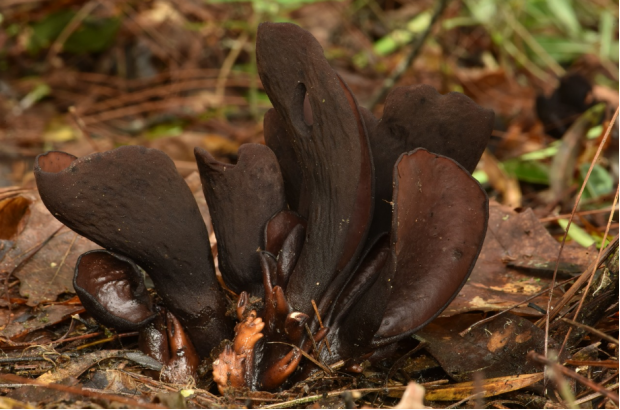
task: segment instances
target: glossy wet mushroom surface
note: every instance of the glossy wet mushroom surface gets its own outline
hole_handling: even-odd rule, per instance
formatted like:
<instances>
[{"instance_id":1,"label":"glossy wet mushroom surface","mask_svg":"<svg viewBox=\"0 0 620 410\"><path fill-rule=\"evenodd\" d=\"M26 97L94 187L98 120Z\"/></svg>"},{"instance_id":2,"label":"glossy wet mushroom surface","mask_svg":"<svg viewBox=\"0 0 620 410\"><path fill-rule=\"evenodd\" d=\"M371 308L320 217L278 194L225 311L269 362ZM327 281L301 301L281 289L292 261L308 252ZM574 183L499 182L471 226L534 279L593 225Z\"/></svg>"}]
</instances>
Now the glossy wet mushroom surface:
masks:
<instances>
[{"instance_id":1,"label":"glossy wet mushroom surface","mask_svg":"<svg viewBox=\"0 0 620 410\"><path fill-rule=\"evenodd\" d=\"M207 231L190 191L169 158L160 151L132 146L79 158L57 151L38 156L34 172L44 204L62 223L105 248L83 255L76 268L75 287L87 311L107 327L141 329L141 349L169 366L163 376L175 382L195 373L198 356L205 358L217 347L212 376L222 394L229 389L275 390L286 387L311 373L315 367L303 354L311 354L327 365L343 360L352 368L377 350L406 338L440 314L458 293L474 267L486 233L488 202L486 194L471 175L490 137L494 113L479 107L464 95L453 93L442 95L429 86L397 87L387 98L383 117L379 119L360 106L343 79L328 65L321 47L311 34L291 23L261 23L256 46L259 76L274 108L265 114L264 128L266 145L248 144L241 147L237 164L218 163L208 152L197 148L195 154L218 245L218 260L224 283L236 296L230 297L217 282ZM154 306L144 286L142 270L152 278L161 303Z\"/></svg>"}]
</instances>

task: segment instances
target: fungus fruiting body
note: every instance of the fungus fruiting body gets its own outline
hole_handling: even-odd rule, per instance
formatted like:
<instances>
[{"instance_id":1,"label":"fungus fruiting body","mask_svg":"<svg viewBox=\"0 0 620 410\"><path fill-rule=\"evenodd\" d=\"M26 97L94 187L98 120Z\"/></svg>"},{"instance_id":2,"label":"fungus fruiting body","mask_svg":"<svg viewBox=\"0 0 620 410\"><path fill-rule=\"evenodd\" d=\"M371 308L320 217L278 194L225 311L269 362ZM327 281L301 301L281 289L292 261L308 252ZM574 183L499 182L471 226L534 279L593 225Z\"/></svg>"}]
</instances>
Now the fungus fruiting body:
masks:
<instances>
[{"instance_id":1,"label":"fungus fruiting body","mask_svg":"<svg viewBox=\"0 0 620 410\"><path fill-rule=\"evenodd\" d=\"M215 346L221 350L213 365L213 377L222 392L228 387L273 390L310 372L313 366L303 355L311 352L322 364L345 360L351 368L378 349L404 339L436 317L452 300L468 278L483 244L488 216L488 198L471 174L482 154L492 128L493 114L457 92L441 95L429 86L398 87L389 95L380 121L360 106L345 83L324 59L322 48L309 33L292 24L263 23L258 29L257 52L259 75L274 108L265 114L265 145L247 144L241 147L236 165L220 163L200 148L195 153L218 244L219 265L225 285L235 293L236 321L226 314L229 300L217 281L206 228L189 189L175 169L172 161L160 151L130 146L78 159L66 153L52 152L37 157L35 176L44 204L62 223L106 249L83 255L76 268L75 287L88 312L107 326L141 330L141 347L170 367L165 377L176 381L196 369L195 351L206 358ZM153 306L140 269L151 276L163 307Z\"/></svg>"}]
</instances>

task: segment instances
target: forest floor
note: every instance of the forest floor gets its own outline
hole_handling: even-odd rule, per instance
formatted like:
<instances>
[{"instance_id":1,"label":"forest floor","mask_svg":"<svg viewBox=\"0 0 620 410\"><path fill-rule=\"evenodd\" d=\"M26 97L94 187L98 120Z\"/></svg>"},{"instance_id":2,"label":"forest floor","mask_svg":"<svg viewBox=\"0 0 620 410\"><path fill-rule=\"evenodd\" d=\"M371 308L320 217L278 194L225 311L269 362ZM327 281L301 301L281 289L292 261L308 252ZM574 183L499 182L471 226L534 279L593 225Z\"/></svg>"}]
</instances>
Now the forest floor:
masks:
<instances>
[{"instance_id":1,"label":"forest floor","mask_svg":"<svg viewBox=\"0 0 620 410\"><path fill-rule=\"evenodd\" d=\"M373 0L330 2L271 0L244 2L81 0L7 0L0 2L0 344L0 407L91 408L111 407L178 408L184 407L327 408L409 408L423 403L414 390L402 398L409 381L425 387L423 404L432 408L618 408L618 44L618 2L603 0L584 2L525 0L512 2L481 0L425 1ZM210 360L203 360L197 380L176 386L151 377L154 363L138 351L137 332L123 333L103 327L87 315L72 287L74 265L80 254L97 246L61 225L40 202L32 170L36 155L49 150L66 151L78 157L124 145L144 145L168 153L191 188L212 232L194 158L194 146L205 148L221 161L234 163L242 143L264 143L262 118L271 105L258 78L255 56L256 29L261 21L291 21L311 32L323 47L331 65L347 83L361 104L380 118L388 85L430 84L442 93L459 91L495 113L495 126L488 146L474 174L490 198L489 230L478 261L467 284L439 318L401 344L391 357L368 365L357 374L330 367L281 392L235 391L221 397L212 381Z\"/></svg>"}]
</instances>

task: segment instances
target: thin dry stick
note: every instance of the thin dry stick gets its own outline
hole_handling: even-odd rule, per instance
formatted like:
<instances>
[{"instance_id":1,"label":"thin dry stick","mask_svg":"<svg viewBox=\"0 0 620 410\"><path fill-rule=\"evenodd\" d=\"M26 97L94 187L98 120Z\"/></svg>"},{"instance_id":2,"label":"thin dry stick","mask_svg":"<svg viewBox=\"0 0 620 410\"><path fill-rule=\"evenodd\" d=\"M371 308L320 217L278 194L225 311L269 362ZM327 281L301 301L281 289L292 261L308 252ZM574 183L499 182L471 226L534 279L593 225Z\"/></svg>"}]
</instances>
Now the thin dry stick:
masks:
<instances>
[{"instance_id":1,"label":"thin dry stick","mask_svg":"<svg viewBox=\"0 0 620 410\"><path fill-rule=\"evenodd\" d=\"M614 369L619 369L620 365L618 361L610 360L604 360L600 361L596 360L568 360L563 364L574 366L583 366L600 367Z\"/></svg>"},{"instance_id":2,"label":"thin dry stick","mask_svg":"<svg viewBox=\"0 0 620 410\"><path fill-rule=\"evenodd\" d=\"M321 363L311 356L306 352L298 347L292 344L281 342L274 341L272 342L266 342L269 344L280 344L285 345L297 350L306 358L312 362L320 368L327 374L329 375L333 374L332 370L328 367Z\"/></svg>"},{"instance_id":3,"label":"thin dry stick","mask_svg":"<svg viewBox=\"0 0 620 410\"><path fill-rule=\"evenodd\" d=\"M552 279L552 286L550 287L545 324L545 332L544 355L546 358L548 355L549 331L550 321L550 317L552 298L553 293L551 289L554 289L562 253L573 218L591 174L594 166L597 161L608 138L619 113L618 108L617 108L608 126L604 136L591 163L588 171L585 177L579 193L576 199L561 243Z\"/></svg>"},{"instance_id":4,"label":"thin dry stick","mask_svg":"<svg viewBox=\"0 0 620 410\"><path fill-rule=\"evenodd\" d=\"M90 133L86 127L86 125L79 115L78 115L75 106L70 106L68 110L69 113L85 139L89 142L95 152L101 152L101 150L90 134Z\"/></svg>"},{"instance_id":5,"label":"thin dry stick","mask_svg":"<svg viewBox=\"0 0 620 410\"><path fill-rule=\"evenodd\" d=\"M595 261L593 261L577 279L573 285L566 291L559 301L556 301L553 312L549 312L550 320L553 320L567 303L571 301L575 294L580 290L582 286L599 267L595 265ZM618 245L618 235L612 241L605 249L603 256L600 260L605 260L609 255ZM544 317L535 324L540 327L541 327L545 319Z\"/></svg>"},{"instance_id":6,"label":"thin dry stick","mask_svg":"<svg viewBox=\"0 0 620 410\"><path fill-rule=\"evenodd\" d=\"M391 75L385 79L380 90L372 98L368 105L371 111L385 97L387 93L399 80L406 71L412 64L415 59L419 54L426 40L435 24L447 6L448 0L440 0L437 5L430 22L425 31L416 38L408 56L403 60L400 63Z\"/></svg>"},{"instance_id":7,"label":"thin dry stick","mask_svg":"<svg viewBox=\"0 0 620 410\"><path fill-rule=\"evenodd\" d=\"M593 393L575 401L575 404L578 405L588 402L602 396L602 394L597 392L598 393ZM618 388L619 384L615 383L614 385L608 387L609 390Z\"/></svg>"},{"instance_id":8,"label":"thin dry stick","mask_svg":"<svg viewBox=\"0 0 620 410\"><path fill-rule=\"evenodd\" d=\"M538 354L531 350L527 355L528 359L545 365L546 366L552 366L554 370L563 374L568 377L570 377L587 387L606 396L617 404L619 403L618 394L609 390L589 379L573 371L550 360L541 355Z\"/></svg>"},{"instance_id":9,"label":"thin dry stick","mask_svg":"<svg viewBox=\"0 0 620 410\"><path fill-rule=\"evenodd\" d=\"M206 94L202 95L185 97L179 97L158 101L149 101L135 105L131 105L117 109L108 111L98 114L84 116L82 119L85 125L89 125L114 119L158 110L163 110L196 103L211 106L217 106L214 94ZM247 106L247 102L244 97L226 96L225 100L227 104L242 106Z\"/></svg>"},{"instance_id":10,"label":"thin dry stick","mask_svg":"<svg viewBox=\"0 0 620 410\"><path fill-rule=\"evenodd\" d=\"M75 15L69 23L63 30L52 45L46 57L46 61L53 63L53 60L60 51L68 39L79 27L84 20L100 3L96 0L92 0L84 5Z\"/></svg>"},{"instance_id":11,"label":"thin dry stick","mask_svg":"<svg viewBox=\"0 0 620 410\"><path fill-rule=\"evenodd\" d=\"M422 341L413 349L404 355L399 358L393 365L388 372L383 383L387 386L390 378L392 377L394 373L400 369L404 364L406 360L418 351L427 346L427 343Z\"/></svg>"},{"instance_id":12,"label":"thin dry stick","mask_svg":"<svg viewBox=\"0 0 620 410\"><path fill-rule=\"evenodd\" d=\"M198 80L178 81L172 84L154 85L145 89L137 90L119 95L110 96L106 95L106 99L99 102L95 102L91 104L80 104L80 112L84 115L96 115L114 109L120 108L133 103L138 103L148 101L154 98L166 99L171 97L172 92L190 91L195 92L203 90L212 90L217 84L217 80L211 79L196 79ZM224 78L224 86L243 87L249 87L249 80L240 80L229 76Z\"/></svg>"},{"instance_id":13,"label":"thin dry stick","mask_svg":"<svg viewBox=\"0 0 620 410\"><path fill-rule=\"evenodd\" d=\"M321 329L324 327L321 317L319 313L318 308L314 300L312 298L311 302L317 318ZM324 340L329 353L331 354L331 351L329 342L326 337Z\"/></svg>"},{"instance_id":14,"label":"thin dry stick","mask_svg":"<svg viewBox=\"0 0 620 410\"><path fill-rule=\"evenodd\" d=\"M352 394L354 397L357 393L362 394L377 392L402 391L406 390L407 386L402 385L400 386L374 388L367 388L337 391L333 391L325 394L310 396L265 406L260 408L265 409L292 408L299 405L307 403L315 402L319 400L331 397L336 397L346 393ZM440 384L444 384L440 381L425 383L419 383L421 386L426 387L434 386Z\"/></svg>"},{"instance_id":15,"label":"thin dry stick","mask_svg":"<svg viewBox=\"0 0 620 410\"><path fill-rule=\"evenodd\" d=\"M243 32L237 39L224 61L217 79L217 83L215 93L217 100L221 103L223 100L227 79L234 64L246 43L247 43L249 37L247 32Z\"/></svg>"},{"instance_id":16,"label":"thin dry stick","mask_svg":"<svg viewBox=\"0 0 620 410\"><path fill-rule=\"evenodd\" d=\"M573 321L577 321L580 312L584 302L592 283L595 276L596 275L592 274L584 291L580 300L579 304L573 317ZM607 238L613 217L614 213L611 211L608 221L602 243L604 244L606 242ZM567 342L573 328L569 328L562 345L559 351L558 356L561 354ZM603 246L602 246L598 253L595 265L596 267L601 261L601 257L603 250ZM617 189L612 208L613 208L617 205L620 186L620 184Z\"/></svg>"},{"instance_id":17,"label":"thin dry stick","mask_svg":"<svg viewBox=\"0 0 620 410\"><path fill-rule=\"evenodd\" d=\"M124 404L130 407L137 408L164 409L167 407L156 404L148 403L130 398L106 393L102 393L77 387L68 386L52 383L46 383L9 374L0 374L0 378L10 382L17 383L39 386L50 389L79 395L92 398L101 399Z\"/></svg>"},{"instance_id":18,"label":"thin dry stick","mask_svg":"<svg viewBox=\"0 0 620 410\"><path fill-rule=\"evenodd\" d=\"M582 328L586 330L590 333L600 337L612 343L620 344L619 340L613 337L590 326L571 320L566 318L562 318L562 320L571 325Z\"/></svg>"},{"instance_id":19,"label":"thin dry stick","mask_svg":"<svg viewBox=\"0 0 620 410\"><path fill-rule=\"evenodd\" d=\"M473 328L485 323L491 322L499 317L504 314L521 305L525 304L549 291L549 288L546 288L532 295L524 300L519 302L500 312L494 315L487 318L481 320L473 324L463 331L459 333L462 338L469 333ZM556 284L554 288L561 286L575 279L574 278L570 278Z\"/></svg>"},{"instance_id":20,"label":"thin dry stick","mask_svg":"<svg viewBox=\"0 0 620 410\"><path fill-rule=\"evenodd\" d=\"M620 207L616 206L607 208L594 210L584 211L576 213L577 216L583 216L603 213L612 212L618 211ZM564 214L560 215L557 215L538 219L540 223L549 222L555 221L559 219L564 219L570 217L570 214Z\"/></svg>"},{"instance_id":21,"label":"thin dry stick","mask_svg":"<svg viewBox=\"0 0 620 410\"><path fill-rule=\"evenodd\" d=\"M67 257L71 250L78 236L78 234L74 234L74 236L71 242L61 260L55 273L47 286L51 286L54 281L59 273L62 267L63 267Z\"/></svg>"},{"instance_id":22,"label":"thin dry stick","mask_svg":"<svg viewBox=\"0 0 620 410\"><path fill-rule=\"evenodd\" d=\"M75 350L80 350L111 341L125 337L138 336L140 332L128 332L130 333L117 334L107 338L99 340L86 344L77 347Z\"/></svg>"},{"instance_id":23,"label":"thin dry stick","mask_svg":"<svg viewBox=\"0 0 620 410\"><path fill-rule=\"evenodd\" d=\"M314 300L312 298L311 302L321 329L324 327L323 324L322 320L319 313L317 306Z\"/></svg>"}]
</instances>

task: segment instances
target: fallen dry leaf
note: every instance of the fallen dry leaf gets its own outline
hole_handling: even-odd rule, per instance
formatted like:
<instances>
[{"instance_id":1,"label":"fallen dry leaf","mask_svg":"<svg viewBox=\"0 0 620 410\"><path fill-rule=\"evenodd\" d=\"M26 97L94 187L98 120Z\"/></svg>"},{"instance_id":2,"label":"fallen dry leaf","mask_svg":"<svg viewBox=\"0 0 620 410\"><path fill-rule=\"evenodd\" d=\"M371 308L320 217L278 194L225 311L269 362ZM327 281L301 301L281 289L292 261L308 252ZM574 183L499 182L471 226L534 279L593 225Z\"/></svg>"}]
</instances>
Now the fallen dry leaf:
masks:
<instances>
[{"instance_id":1,"label":"fallen dry leaf","mask_svg":"<svg viewBox=\"0 0 620 410\"><path fill-rule=\"evenodd\" d=\"M479 387L483 393L483 397L490 397L516 390L529 386L543 379L544 373L540 373L501 377L483 380ZM466 399L474 395L475 391L474 382L466 382L437 388L429 388L426 393L425 400L430 401L456 401Z\"/></svg>"},{"instance_id":2,"label":"fallen dry leaf","mask_svg":"<svg viewBox=\"0 0 620 410\"><path fill-rule=\"evenodd\" d=\"M42 302L55 301L59 294L73 291L72 281L74 268L77 258L86 251L99 247L95 244L69 230L54 218L40 200L37 191L22 192L12 198L7 198L18 204L29 204L27 212L19 212L23 215L18 224L24 227L13 241L12 247L5 253L3 258L0 262L0 272L6 272L20 280L20 294L24 297L28 297L28 306L35 306ZM0 209L0 220L6 215L1 211L9 212L13 216L12 207L5 207ZM11 224L15 225L16 221Z\"/></svg>"},{"instance_id":3,"label":"fallen dry leaf","mask_svg":"<svg viewBox=\"0 0 620 410\"><path fill-rule=\"evenodd\" d=\"M529 351L535 351L540 353L544 352L544 331L526 319L509 313L500 316L492 321L475 327L463 337L459 333L484 317L478 314L466 314L451 318L441 318L434 321L420 331L416 333L416 337L427 342L425 348L441 365L444 370L455 380L464 382L472 380L473 374L481 371L485 377L497 377L528 373L535 373L541 370L539 365L527 362L526 357ZM549 347L558 349L559 345L554 340L549 340Z\"/></svg>"},{"instance_id":4,"label":"fallen dry leaf","mask_svg":"<svg viewBox=\"0 0 620 410\"><path fill-rule=\"evenodd\" d=\"M140 352L120 350L104 350L86 354L69 361L62 365L45 373L37 378L37 381L47 383L58 383L68 378L72 379L77 378L92 367L98 365L101 361L113 358L118 358L131 360L147 368L157 370L161 370L161 364L148 356Z\"/></svg>"},{"instance_id":5,"label":"fallen dry leaf","mask_svg":"<svg viewBox=\"0 0 620 410\"><path fill-rule=\"evenodd\" d=\"M501 311L522 301L548 287L554 268L560 245L548 232L530 209L519 213L492 201L489 206L489 218L487 234L480 255L469 279L459 294L441 316L446 317L473 311ZM586 249L574 244L567 244L562 254L560 277L581 272L586 268L596 255L594 247ZM537 316L541 316L540 312L524 305L514 309L515 313ZM548 297L546 294L533 299L532 303L546 307ZM561 295L556 289L555 296Z\"/></svg>"},{"instance_id":6,"label":"fallen dry leaf","mask_svg":"<svg viewBox=\"0 0 620 410\"><path fill-rule=\"evenodd\" d=\"M9 240L14 238L19 232L22 219L28 210L30 203L28 199L22 196L16 196L0 200L0 239Z\"/></svg>"},{"instance_id":7,"label":"fallen dry leaf","mask_svg":"<svg viewBox=\"0 0 620 410\"><path fill-rule=\"evenodd\" d=\"M57 304L44 307L37 311L32 313L32 317L25 321L14 321L7 325L4 329L0 331L0 337L11 340L20 338L34 331L59 323L73 315L85 311L81 305L63 305Z\"/></svg>"}]
</instances>

